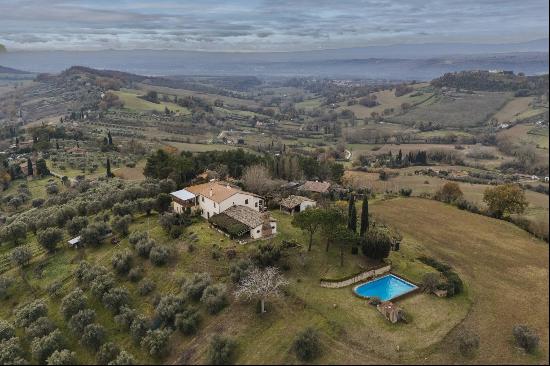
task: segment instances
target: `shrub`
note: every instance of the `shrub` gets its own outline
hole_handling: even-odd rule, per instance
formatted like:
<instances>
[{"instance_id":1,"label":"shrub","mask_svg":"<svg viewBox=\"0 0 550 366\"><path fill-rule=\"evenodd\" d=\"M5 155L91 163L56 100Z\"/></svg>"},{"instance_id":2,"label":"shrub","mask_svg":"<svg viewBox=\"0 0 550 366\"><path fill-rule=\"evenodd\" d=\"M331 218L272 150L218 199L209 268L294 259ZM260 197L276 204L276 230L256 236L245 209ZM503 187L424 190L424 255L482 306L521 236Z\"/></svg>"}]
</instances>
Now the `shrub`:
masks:
<instances>
[{"instance_id":1,"label":"shrub","mask_svg":"<svg viewBox=\"0 0 550 366\"><path fill-rule=\"evenodd\" d=\"M143 268L141 267L138 267L131 269L128 274L128 277L130 281L135 282L139 282L143 277Z\"/></svg>"},{"instance_id":2,"label":"shrub","mask_svg":"<svg viewBox=\"0 0 550 366\"><path fill-rule=\"evenodd\" d=\"M230 364L233 359L236 347L236 343L231 339L217 334L212 337L208 350L207 359L209 364L216 365L223 365Z\"/></svg>"},{"instance_id":3,"label":"shrub","mask_svg":"<svg viewBox=\"0 0 550 366\"><path fill-rule=\"evenodd\" d=\"M162 356L166 353L169 339L170 335L170 331L166 329L157 329L155 330L149 330L146 334L141 341L140 345L147 350L148 354L154 357L158 357Z\"/></svg>"},{"instance_id":4,"label":"shrub","mask_svg":"<svg viewBox=\"0 0 550 366\"><path fill-rule=\"evenodd\" d=\"M31 343L31 351L33 358L42 364L46 362L47 358L51 355L56 351L63 349L65 343L61 331L57 329L45 336L39 338L35 338Z\"/></svg>"},{"instance_id":5,"label":"shrub","mask_svg":"<svg viewBox=\"0 0 550 366\"><path fill-rule=\"evenodd\" d=\"M87 245L96 247L100 245L107 234L109 234L110 230L109 226L103 222L96 222L89 225L85 228L81 230L80 237L81 235L81 241L82 245Z\"/></svg>"},{"instance_id":6,"label":"shrub","mask_svg":"<svg viewBox=\"0 0 550 366\"><path fill-rule=\"evenodd\" d=\"M112 342L109 342L102 344L96 356L97 363L101 365L106 365L116 359L120 352L120 348Z\"/></svg>"},{"instance_id":7,"label":"shrub","mask_svg":"<svg viewBox=\"0 0 550 366\"><path fill-rule=\"evenodd\" d=\"M524 349L527 353L533 353L537 349L539 342L539 337L534 330L525 325L515 325L513 328L513 335L517 345Z\"/></svg>"},{"instance_id":8,"label":"shrub","mask_svg":"<svg viewBox=\"0 0 550 366\"><path fill-rule=\"evenodd\" d=\"M119 313L114 318L115 323L121 327L123 329L128 330L130 327L137 314L135 310L127 306L122 306Z\"/></svg>"},{"instance_id":9,"label":"shrub","mask_svg":"<svg viewBox=\"0 0 550 366\"><path fill-rule=\"evenodd\" d=\"M391 239L389 235L384 231L380 229L376 228L372 228L366 232L365 237L361 241L361 246L363 254L368 257L375 260L381 260L385 258L389 255L391 248Z\"/></svg>"},{"instance_id":10,"label":"shrub","mask_svg":"<svg viewBox=\"0 0 550 366\"><path fill-rule=\"evenodd\" d=\"M197 330L200 322L200 317L197 310L198 309L190 308L181 313L177 314L175 318L175 325L182 333L186 335L190 335L195 334Z\"/></svg>"},{"instance_id":11,"label":"shrub","mask_svg":"<svg viewBox=\"0 0 550 366\"><path fill-rule=\"evenodd\" d=\"M23 357L23 350L21 346L19 338L14 337L4 340L0 340L0 365L22 365L29 363L21 357Z\"/></svg>"},{"instance_id":12,"label":"shrub","mask_svg":"<svg viewBox=\"0 0 550 366\"><path fill-rule=\"evenodd\" d=\"M228 301L226 293L226 286L223 284L215 284L207 287L204 291L200 300L200 301L206 305L207 311L211 314L216 314L228 305Z\"/></svg>"},{"instance_id":13,"label":"shrub","mask_svg":"<svg viewBox=\"0 0 550 366\"><path fill-rule=\"evenodd\" d=\"M128 273L132 266L132 254L129 250L125 250L121 252L115 253L111 259L111 263L114 269L118 274L122 275Z\"/></svg>"},{"instance_id":14,"label":"shrub","mask_svg":"<svg viewBox=\"0 0 550 366\"><path fill-rule=\"evenodd\" d=\"M114 361L109 362L109 365L133 365L135 364L135 360L133 356L127 352L123 350L122 349Z\"/></svg>"},{"instance_id":15,"label":"shrub","mask_svg":"<svg viewBox=\"0 0 550 366\"><path fill-rule=\"evenodd\" d=\"M66 225L66 226L68 233L72 236L76 236L80 234L81 230L87 226L88 224L88 220L86 217L82 216L77 216L68 221Z\"/></svg>"},{"instance_id":16,"label":"shrub","mask_svg":"<svg viewBox=\"0 0 550 366\"><path fill-rule=\"evenodd\" d=\"M320 353L321 348L320 345L320 341L318 333L315 329L311 328L306 328L305 330L297 334L296 338L294 340L292 348L298 358L302 361L310 361L316 358Z\"/></svg>"},{"instance_id":17,"label":"shrub","mask_svg":"<svg viewBox=\"0 0 550 366\"><path fill-rule=\"evenodd\" d=\"M443 185L443 187L436 192L434 198L437 200L448 203L451 203L463 197L463 193L460 188L458 184L454 182L448 182Z\"/></svg>"},{"instance_id":18,"label":"shrub","mask_svg":"<svg viewBox=\"0 0 550 366\"><path fill-rule=\"evenodd\" d=\"M91 291L94 296L101 299L105 293L111 290L115 285L115 281L112 275L108 273L99 275L95 278L91 284Z\"/></svg>"},{"instance_id":19,"label":"shrub","mask_svg":"<svg viewBox=\"0 0 550 366\"><path fill-rule=\"evenodd\" d=\"M64 350L57 350L52 353L47 359L47 365L75 365L76 363L76 354L66 349L62 349Z\"/></svg>"},{"instance_id":20,"label":"shrub","mask_svg":"<svg viewBox=\"0 0 550 366\"><path fill-rule=\"evenodd\" d=\"M402 188L399 190L399 194L402 196L407 197L411 196L412 192L412 189L410 188Z\"/></svg>"},{"instance_id":21,"label":"shrub","mask_svg":"<svg viewBox=\"0 0 550 366\"><path fill-rule=\"evenodd\" d=\"M133 232L129 235L128 240L130 244L135 246L136 244L142 240L147 239L149 238L147 232L138 231L134 231L136 232Z\"/></svg>"},{"instance_id":22,"label":"shrub","mask_svg":"<svg viewBox=\"0 0 550 366\"><path fill-rule=\"evenodd\" d=\"M56 329L55 325L52 322L49 318L45 317L41 317L31 324L25 328L25 333L31 338L37 338L42 337L50 333Z\"/></svg>"},{"instance_id":23,"label":"shrub","mask_svg":"<svg viewBox=\"0 0 550 366\"><path fill-rule=\"evenodd\" d=\"M20 307L15 310L15 325L19 327L26 327L37 320L38 318L46 316L48 311L46 306L44 302L40 300L36 300L32 302Z\"/></svg>"},{"instance_id":24,"label":"shrub","mask_svg":"<svg viewBox=\"0 0 550 366\"><path fill-rule=\"evenodd\" d=\"M125 288L119 287L114 287L104 294L102 298L102 302L106 308L108 308L112 313L118 314L121 308L129 304L129 300L130 298L128 292Z\"/></svg>"},{"instance_id":25,"label":"shrub","mask_svg":"<svg viewBox=\"0 0 550 366\"><path fill-rule=\"evenodd\" d=\"M138 292L140 296L145 296L149 294L155 290L156 286L156 284L152 281L148 279L146 279L141 282L138 288Z\"/></svg>"},{"instance_id":26,"label":"shrub","mask_svg":"<svg viewBox=\"0 0 550 366\"><path fill-rule=\"evenodd\" d=\"M107 271L104 267L98 266L94 266L86 261L81 261L78 266L74 273L75 277L77 281L81 286L88 285L93 281L99 276L107 273Z\"/></svg>"},{"instance_id":27,"label":"shrub","mask_svg":"<svg viewBox=\"0 0 550 366\"><path fill-rule=\"evenodd\" d=\"M128 235L129 231L129 227L132 221L132 216L130 215L126 215L121 217L116 215L112 221L112 227L114 231L118 233L122 236L124 236Z\"/></svg>"},{"instance_id":28,"label":"shrub","mask_svg":"<svg viewBox=\"0 0 550 366\"><path fill-rule=\"evenodd\" d=\"M473 332L469 331L465 329L461 329L458 334L458 346L460 353L464 356L470 356L474 354L478 350L480 341L479 335Z\"/></svg>"},{"instance_id":29,"label":"shrub","mask_svg":"<svg viewBox=\"0 0 550 366\"><path fill-rule=\"evenodd\" d=\"M81 344L87 347L97 351L104 342L105 338L105 331L102 325L95 324L90 324L85 327L80 340Z\"/></svg>"},{"instance_id":30,"label":"shrub","mask_svg":"<svg viewBox=\"0 0 550 366\"><path fill-rule=\"evenodd\" d=\"M61 309L63 316L64 314L65 319L69 319L80 311L86 308L86 297L84 293L80 288L77 288L64 297L61 302Z\"/></svg>"},{"instance_id":31,"label":"shrub","mask_svg":"<svg viewBox=\"0 0 550 366\"><path fill-rule=\"evenodd\" d=\"M136 244L135 248L137 252L138 255L143 258L149 258L151 250L156 244L154 240L152 239L146 239L148 238L141 240Z\"/></svg>"},{"instance_id":32,"label":"shrub","mask_svg":"<svg viewBox=\"0 0 550 366\"><path fill-rule=\"evenodd\" d=\"M147 321L145 317L138 315L133 321L130 327L130 333L133 339L138 344L145 335L149 329L149 326Z\"/></svg>"},{"instance_id":33,"label":"shrub","mask_svg":"<svg viewBox=\"0 0 550 366\"><path fill-rule=\"evenodd\" d=\"M450 297L460 294L463 290L463 283L458 274L452 271L449 271L444 274L447 280L447 284L446 286L447 292L447 296Z\"/></svg>"},{"instance_id":34,"label":"shrub","mask_svg":"<svg viewBox=\"0 0 550 366\"><path fill-rule=\"evenodd\" d=\"M274 266L278 262L281 257L281 247L272 242L263 242L258 245L251 255L251 259L257 263L260 267Z\"/></svg>"},{"instance_id":35,"label":"shrub","mask_svg":"<svg viewBox=\"0 0 550 366\"><path fill-rule=\"evenodd\" d=\"M166 264L167 263L170 256L170 250L165 246L154 246L151 250L149 255L151 263L157 266L161 266Z\"/></svg>"},{"instance_id":36,"label":"shrub","mask_svg":"<svg viewBox=\"0 0 550 366\"><path fill-rule=\"evenodd\" d=\"M12 251L10 255L10 260L16 265L20 267L24 267L27 266L32 258L32 253L30 249L26 246L19 246L12 250Z\"/></svg>"},{"instance_id":37,"label":"shrub","mask_svg":"<svg viewBox=\"0 0 550 366\"><path fill-rule=\"evenodd\" d=\"M94 322L96 318L96 314L94 310L90 309L79 310L81 311L72 316L69 322L69 328L77 335L81 335L86 327Z\"/></svg>"},{"instance_id":38,"label":"shrub","mask_svg":"<svg viewBox=\"0 0 550 366\"><path fill-rule=\"evenodd\" d=\"M0 319L0 341L8 340L9 339L15 337L15 329L13 325L2 319Z\"/></svg>"},{"instance_id":39,"label":"shrub","mask_svg":"<svg viewBox=\"0 0 550 366\"><path fill-rule=\"evenodd\" d=\"M41 246L49 252L54 252L58 244L63 238L63 234L61 230L57 228L45 228L47 229L37 232L37 240Z\"/></svg>"},{"instance_id":40,"label":"shrub","mask_svg":"<svg viewBox=\"0 0 550 366\"><path fill-rule=\"evenodd\" d=\"M157 317L163 324L168 325L172 325L174 321L176 314L182 311L184 306L182 298L172 295L168 295L161 298L155 309L155 313Z\"/></svg>"},{"instance_id":41,"label":"shrub","mask_svg":"<svg viewBox=\"0 0 550 366\"><path fill-rule=\"evenodd\" d=\"M440 275L437 273L426 273L423 277L421 285L422 290L427 293L433 293L437 290L440 283Z\"/></svg>"},{"instance_id":42,"label":"shrub","mask_svg":"<svg viewBox=\"0 0 550 366\"><path fill-rule=\"evenodd\" d=\"M239 260L237 263L233 264L230 268L230 278L233 283L239 283L243 277L244 278L247 275L250 269L252 268L253 264L250 260Z\"/></svg>"},{"instance_id":43,"label":"shrub","mask_svg":"<svg viewBox=\"0 0 550 366\"><path fill-rule=\"evenodd\" d=\"M206 273L195 273L189 278L185 280L182 286L182 290L185 296L195 301L200 300L202 296L204 291L212 282L210 274Z\"/></svg>"}]
</instances>

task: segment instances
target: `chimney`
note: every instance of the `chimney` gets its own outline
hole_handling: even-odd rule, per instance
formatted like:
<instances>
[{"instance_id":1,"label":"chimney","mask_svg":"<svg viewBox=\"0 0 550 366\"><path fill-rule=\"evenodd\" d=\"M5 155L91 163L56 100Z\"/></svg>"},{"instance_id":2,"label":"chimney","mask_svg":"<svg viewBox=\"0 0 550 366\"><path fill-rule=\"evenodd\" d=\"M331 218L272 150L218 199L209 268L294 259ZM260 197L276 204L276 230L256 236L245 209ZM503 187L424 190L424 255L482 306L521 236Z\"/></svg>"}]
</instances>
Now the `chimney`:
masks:
<instances>
[{"instance_id":1,"label":"chimney","mask_svg":"<svg viewBox=\"0 0 550 366\"><path fill-rule=\"evenodd\" d=\"M213 195L213 191L212 187L210 187L209 196L212 197Z\"/></svg>"}]
</instances>

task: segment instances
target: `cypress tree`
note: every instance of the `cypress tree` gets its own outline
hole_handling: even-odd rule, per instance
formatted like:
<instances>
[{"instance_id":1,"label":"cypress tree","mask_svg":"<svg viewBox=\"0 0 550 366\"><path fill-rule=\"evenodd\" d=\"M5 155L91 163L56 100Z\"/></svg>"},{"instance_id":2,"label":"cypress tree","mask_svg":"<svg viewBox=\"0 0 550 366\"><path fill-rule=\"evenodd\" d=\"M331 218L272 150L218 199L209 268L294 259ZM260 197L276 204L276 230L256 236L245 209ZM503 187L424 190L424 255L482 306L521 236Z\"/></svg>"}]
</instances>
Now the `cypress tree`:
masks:
<instances>
[{"instance_id":1,"label":"cypress tree","mask_svg":"<svg viewBox=\"0 0 550 366\"><path fill-rule=\"evenodd\" d=\"M113 175L111 171L110 160L108 157L106 164L106 176L109 178L113 177Z\"/></svg>"},{"instance_id":2,"label":"cypress tree","mask_svg":"<svg viewBox=\"0 0 550 366\"><path fill-rule=\"evenodd\" d=\"M368 213L369 209L368 204L368 196L366 193L362 204L361 222L360 229L360 235L363 237L368 230L369 228L369 222Z\"/></svg>"},{"instance_id":3,"label":"cypress tree","mask_svg":"<svg viewBox=\"0 0 550 366\"><path fill-rule=\"evenodd\" d=\"M33 168L32 161L29 157L27 160L27 175L29 176L33 176Z\"/></svg>"},{"instance_id":4,"label":"cypress tree","mask_svg":"<svg viewBox=\"0 0 550 366\"><path fill-rule=\"evenodd\" d=\"M355 199L353 194L350 194L348 210L348 229L355 232L356 230L357 218L357 214L355 204Z\"/></svg>"},{"instance_id":5,"label":"cypress tree","mask_svg":"<svg viewBox=\"0 0 550 366\"><path fill-rule=\"evenodd\" d=\"M108 145L112 145L113 144L112 137L110 131L108 131Z\"/></svg>"}]
</instances>

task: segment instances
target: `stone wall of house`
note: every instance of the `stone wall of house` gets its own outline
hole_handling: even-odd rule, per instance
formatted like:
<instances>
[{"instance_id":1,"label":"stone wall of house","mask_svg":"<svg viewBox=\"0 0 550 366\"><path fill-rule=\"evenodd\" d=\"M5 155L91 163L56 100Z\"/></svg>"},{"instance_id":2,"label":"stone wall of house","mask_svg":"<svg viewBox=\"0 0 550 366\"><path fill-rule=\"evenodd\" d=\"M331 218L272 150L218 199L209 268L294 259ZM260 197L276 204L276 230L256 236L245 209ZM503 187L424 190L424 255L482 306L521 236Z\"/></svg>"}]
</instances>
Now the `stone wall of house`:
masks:
<instances>
[{"instance_id":1,"label":"stone wall of house","mask_svg":"<svg viewBox=\"0 0 550 366\"><path fill-rule=\"evenodd\" d=\"M332 281L321 280L320 285L326 288L340 288L344 287L349 286L358 282L370 279L377 276L390 272L392 266L388 265L375 269L366 271L359 274L351 278L344 280L336 282Z\"/></svg>"}]
</instances>

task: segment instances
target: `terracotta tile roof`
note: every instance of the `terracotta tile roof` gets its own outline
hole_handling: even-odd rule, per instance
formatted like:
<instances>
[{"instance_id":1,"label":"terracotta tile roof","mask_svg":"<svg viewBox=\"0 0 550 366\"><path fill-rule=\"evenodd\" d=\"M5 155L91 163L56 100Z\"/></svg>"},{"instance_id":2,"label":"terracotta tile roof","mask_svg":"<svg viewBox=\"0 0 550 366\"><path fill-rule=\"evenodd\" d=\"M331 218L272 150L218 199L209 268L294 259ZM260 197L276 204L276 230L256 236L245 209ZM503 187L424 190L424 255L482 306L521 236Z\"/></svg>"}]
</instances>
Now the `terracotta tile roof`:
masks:
<instances>
[{"instance_id":1,"label":"terracotta tile roof","mask_svg":"<svg viewBox=\"0 0 550 366\"><path fill-rule=\"evenodd\" d=\"M191 186L184 188L189 192L209 198L215 202L220 203L224 201L235 194L243 191L237 188L233 187L228 184L224 184L221 182L209 182L205 183Z\"/></svg>"},{"instance_id":2,"label":"terracotta tile roof","mask_svg":"<svg viewBox=\"0 0 550 366\"><path fill-rule=\"evenodd\" d=\"M315 201L309 198L303 196L291 195L290 196L281 200L280 204L284 207L289 208L293 208L299 205L303 202L315 202Z\"/></svg>"},{"instance_id":3,"label":"terracotta tile roof","mask_svg":"<svg viewBox=\"0 0 550 366\"><path fill-rule=\"evenodd\" d=\"M246 225L251 228L255 228L263 224L265 215L246 206L237 205L229 208L222 213Z\"/></svg>"},{"instance_id":4,"label":"terracotta tile roof","mask_svg":"<svg viewBox=\"0 0 550 366\"><path fill-rule=\"evenodd\" d=\"M299 189L302 190L321 193L327 193L331 185L329 182L310 181L306 181Z\"/></svg>"}]
</instances>

